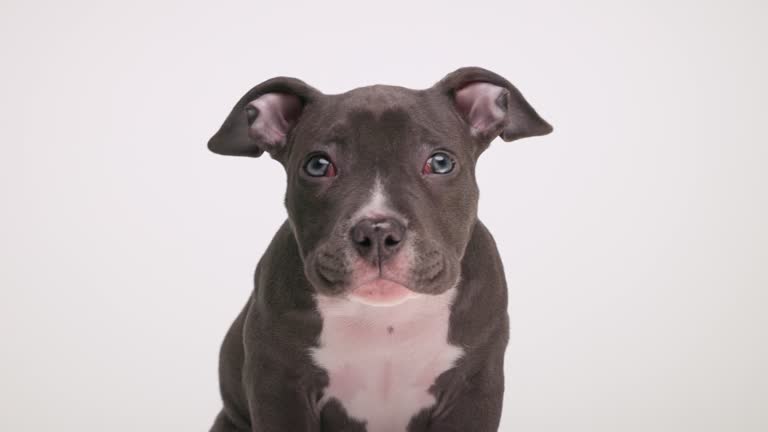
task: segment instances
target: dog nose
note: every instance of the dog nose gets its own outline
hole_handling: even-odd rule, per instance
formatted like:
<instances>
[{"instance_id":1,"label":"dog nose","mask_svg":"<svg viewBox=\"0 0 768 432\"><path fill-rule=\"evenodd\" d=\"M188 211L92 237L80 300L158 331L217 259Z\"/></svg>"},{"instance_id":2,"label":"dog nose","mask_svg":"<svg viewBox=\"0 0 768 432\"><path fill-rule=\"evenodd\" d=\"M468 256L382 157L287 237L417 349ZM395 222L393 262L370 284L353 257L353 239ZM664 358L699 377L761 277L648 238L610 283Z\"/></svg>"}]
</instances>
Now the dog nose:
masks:
<instances>
[{"instance_id":1,"label":"dog nose","mask_svg":"<svg viewBox=\"0 0 768 432\"><path fill-rule=\"evenodd\" d=\"M373 261L377 259L383 262L395 254L400 248L403 242L405 235L405 228L402 223L392 218L385 218L383 219L363 219L353 226L350 233L352 241L357 251L362 258Z\"/></svg>"}]
</instances>

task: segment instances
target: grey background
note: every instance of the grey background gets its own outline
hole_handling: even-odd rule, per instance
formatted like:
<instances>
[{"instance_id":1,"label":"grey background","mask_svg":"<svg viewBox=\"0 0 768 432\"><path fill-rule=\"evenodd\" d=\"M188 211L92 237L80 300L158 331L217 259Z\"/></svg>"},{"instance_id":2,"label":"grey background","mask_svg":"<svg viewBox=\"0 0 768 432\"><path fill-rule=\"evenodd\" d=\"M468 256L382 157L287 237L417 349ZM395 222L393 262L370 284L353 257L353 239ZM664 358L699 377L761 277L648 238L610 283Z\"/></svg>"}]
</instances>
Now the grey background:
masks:
<instances>
[{"instance_id":1,"label":"grey background","mask_svg":"<svg viewBox=\"0 0 768 432\"><path fill-rule=\"evenodd\" d=\"M499 243L510 285L512 337L508 352L503 431L768 431L768 319L768 231L766 5L758 1L583 1L475 2L210 2L206 5L166 1L102 2L0 2L0 179L0 429L11 431L78 430L139 431L206 430L219 408L216 373L218 345L249 293L252 269L283 217L284 173L275 161L215 157L204 146L237 99L252 85L276 75L297 76L329 94L376 82L426 88L458 66L480 65L508 77L555 128L554 135L512 143L495 142L479 163L480 213Z\"/></svg>"}]
</instances>

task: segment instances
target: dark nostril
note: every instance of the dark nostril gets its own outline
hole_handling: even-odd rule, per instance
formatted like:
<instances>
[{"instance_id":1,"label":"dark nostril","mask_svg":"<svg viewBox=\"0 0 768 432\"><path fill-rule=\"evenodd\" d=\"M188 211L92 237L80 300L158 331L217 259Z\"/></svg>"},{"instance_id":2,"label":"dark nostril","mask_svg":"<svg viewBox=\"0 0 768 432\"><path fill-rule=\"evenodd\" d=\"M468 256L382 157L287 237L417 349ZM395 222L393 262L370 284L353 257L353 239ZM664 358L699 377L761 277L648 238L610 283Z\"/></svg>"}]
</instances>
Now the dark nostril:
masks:
<instances>
[{"instance_id":1,"label":"dark nostril","mask_svg":"<svg viewBox=\"0 0 768 432\"><path fill-rule=\"evenodd\" d=\"M397 245L400 241L393 236L391 235L389 235L385 237L384 242L385 246L389 246L389 247Z\"/></svg>"},{"instance_id":2,"label":"dark nostril","mask_svg":"<svg viewBox=\"0 0 768 432\"><path fill-rule=\"evenodd\" d=\"M357 224L352 230L352 241L357 245L364 248L368 248L372 245L372 241L371 234L369 227L365 224Z\"/></svg>"}]
</instances>

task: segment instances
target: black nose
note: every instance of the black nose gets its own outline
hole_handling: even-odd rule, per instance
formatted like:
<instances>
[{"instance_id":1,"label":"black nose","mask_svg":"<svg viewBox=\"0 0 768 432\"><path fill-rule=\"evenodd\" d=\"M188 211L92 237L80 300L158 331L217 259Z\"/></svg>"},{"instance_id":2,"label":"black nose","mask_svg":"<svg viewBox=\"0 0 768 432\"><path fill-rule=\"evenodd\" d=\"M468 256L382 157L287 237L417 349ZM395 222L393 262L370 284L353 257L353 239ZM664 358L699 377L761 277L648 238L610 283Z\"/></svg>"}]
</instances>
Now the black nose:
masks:
<instances>
[{"instance_id":1,"label":"black nose","mask_svg":"<svg viewBox=\"0 0 768 432\"><path fill-rule=\"evenodd\" d=\"M402 223L392 218L385 218L383 219L363 219L352 227L350 234L353 243L360 256L365 259L372 261L378 261L383 262L395 254L400 248L403 242L405 235L405 228Z\"/></svg>"}]
</instances>

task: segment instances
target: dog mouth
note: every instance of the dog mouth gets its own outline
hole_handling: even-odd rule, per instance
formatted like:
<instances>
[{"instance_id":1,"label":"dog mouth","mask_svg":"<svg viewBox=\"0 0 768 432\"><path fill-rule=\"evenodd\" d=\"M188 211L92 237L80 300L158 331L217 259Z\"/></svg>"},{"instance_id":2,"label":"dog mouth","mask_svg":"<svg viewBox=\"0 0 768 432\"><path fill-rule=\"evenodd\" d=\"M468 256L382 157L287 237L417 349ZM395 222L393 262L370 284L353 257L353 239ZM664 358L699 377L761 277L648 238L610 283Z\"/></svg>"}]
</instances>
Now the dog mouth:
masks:
<instances>
[{"instance_id":1,"label":"dog mouth","mask_svg":"<svg viewBox=\"0 0 768 432\"><path fill-rule=\"evenodd\" d=\"M339 251L332 252L321 249L312 256L306 267L308 277L316 289L324 295L340 298L359 304L378 307L390 307L399 305L416 298L438 294L444 291L444 287L449 286L454 272L447 257L435 250L424 251L413 260L406 254L400 254L385 262L374 265L359 258L349 256Z\"/></svg>"},{"instance_id":2,"label":"dog mouth","mask_svg":"<svg viewBox=\"0 0 768 432\"><path fill-rule=\"evenodd\" d=\"M390 307L399 305L409 300L421 297L423 294L418 293L411 290L405 286L396 282L382 278L378 278L359 285L347 294L347 298L351 301L374 307Z\"/></svg>"}]
</instances>

